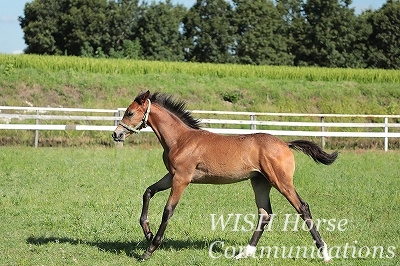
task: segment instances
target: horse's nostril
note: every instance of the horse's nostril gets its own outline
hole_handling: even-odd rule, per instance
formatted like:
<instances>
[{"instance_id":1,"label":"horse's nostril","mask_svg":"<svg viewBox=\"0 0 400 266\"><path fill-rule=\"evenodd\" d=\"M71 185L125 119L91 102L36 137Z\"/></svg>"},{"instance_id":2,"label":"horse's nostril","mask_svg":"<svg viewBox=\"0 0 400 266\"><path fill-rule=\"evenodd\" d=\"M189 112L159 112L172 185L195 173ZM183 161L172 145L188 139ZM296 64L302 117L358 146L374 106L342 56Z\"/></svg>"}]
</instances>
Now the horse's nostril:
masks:
<instances>
[{"instance_id":1,"label":"horse's nostril","mask_svg":"<svg viewBox=\"0 0 400 266\"><path fill-rule=\"evenodd\" d=\"M112 139L113 137L114 141L124 141L125 137L125 136L124 132L113 132L112 135Z\"/></svg>"},{"instance_id":2,"label":"horse's nostril","mask_svg":"<svg viewBox=\"0 0 400 266\"><path fill-rule=\"evenodd\" d=\"M112 137L114 140L118 140L122 137L122 133L117 134L116 132L113 132Z\"/></svg>"}]
</instances>

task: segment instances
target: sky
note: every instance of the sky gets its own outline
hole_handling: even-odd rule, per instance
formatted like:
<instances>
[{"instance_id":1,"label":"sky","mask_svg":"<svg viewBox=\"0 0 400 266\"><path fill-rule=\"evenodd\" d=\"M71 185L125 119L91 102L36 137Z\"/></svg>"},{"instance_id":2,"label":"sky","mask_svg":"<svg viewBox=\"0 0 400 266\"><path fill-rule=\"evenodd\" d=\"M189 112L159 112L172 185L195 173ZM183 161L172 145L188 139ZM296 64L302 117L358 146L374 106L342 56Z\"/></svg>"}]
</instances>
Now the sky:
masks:
<instances>
[{"instance_id":1,"label":"sky","mask_svg":"<svg viewBox=\"0 0 400 266\"><path fill-rule=\"evenodd\" d=\"M20 53L24 50L26 46L23 37L23 32L19 24L18 17L23 15L24 7L26 3L32 1L24 0L0 0L0 53ZM357 14L366 9L378 9L387 1L383 0L353 0L352 8L354 6ZM196 0L173 0L172 2L175 4L182 4L188 7L192 7Z\"/></svg>"}]
</instances>

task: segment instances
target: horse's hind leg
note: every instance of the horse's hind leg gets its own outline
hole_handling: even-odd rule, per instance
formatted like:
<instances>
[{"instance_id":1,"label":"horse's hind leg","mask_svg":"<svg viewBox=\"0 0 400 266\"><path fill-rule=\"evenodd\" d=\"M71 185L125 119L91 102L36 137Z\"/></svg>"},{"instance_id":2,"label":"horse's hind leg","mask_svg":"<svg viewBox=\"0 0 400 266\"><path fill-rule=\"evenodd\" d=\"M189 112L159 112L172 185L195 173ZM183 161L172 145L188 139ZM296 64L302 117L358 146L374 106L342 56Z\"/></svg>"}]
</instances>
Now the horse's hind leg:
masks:
<instances>
[{"instance_id":1,"label":"horse's hind leg","mask_svg":"<svg viewBox=\"0 0 400 266\"><path fill-rule=\"evenodd\" d=\"M312 236L318 249L322 254L325 262L329 262L331 259L328 253L327 245L322 239L317 229L314 225L308 203L304 201L294 189L293 185L283 187L280 184L280 188L278 185L278 189L287 199L300 215L307 225Z\"/></svg>"},{"instance_id":2,"label":"horse's hind leg","mask_svg":"<svg viewBox=\"0 0 400 266\"><path fill-rule=\"evenodd\" d=\"M293 177L295 169L295 165L293 153L289 149L281 150L280 156L274 158L270 158L269 163L262 163L262 170L268 178L272 185L285 197L301 216L307 225L317 247L322 254L325 262L331 261L329 256L326 243L322 239L317 229L314 225L308 204L302 199L296 191L293 184Z\"/></svg>"},{"instance_id":3,"label":"horse's hind leg","mask_svg":"<svg viewBox=\"0 0 400 266\"><path fill-rule=\"evenodd\" d=\"M257 227L244 251L236 256L237 259L249 257L254 255L256 251L256 246L263 233L265 226L270 222L272 215L272 210L270 202L270 195L271 185L268 181L264 176L260 174L251 178L252 187L254 191L256 204L258 209L258 222Z\"/></svg>"},{"instance_id":4,"label":"horse's hind leg","mask_svg":"<svg viewBox=\"0 0 400 266\"><path fill-rule=\"evenodd\" d=\"M296 191L296 194L300 202L300 213L303 219L306 223L308 227L318 249L322 254L325 262L329 262L331 259L329 255L326 243L323 241L317 229L314 225L308 203L303 200Z\"/></svg>"}]
</instances>

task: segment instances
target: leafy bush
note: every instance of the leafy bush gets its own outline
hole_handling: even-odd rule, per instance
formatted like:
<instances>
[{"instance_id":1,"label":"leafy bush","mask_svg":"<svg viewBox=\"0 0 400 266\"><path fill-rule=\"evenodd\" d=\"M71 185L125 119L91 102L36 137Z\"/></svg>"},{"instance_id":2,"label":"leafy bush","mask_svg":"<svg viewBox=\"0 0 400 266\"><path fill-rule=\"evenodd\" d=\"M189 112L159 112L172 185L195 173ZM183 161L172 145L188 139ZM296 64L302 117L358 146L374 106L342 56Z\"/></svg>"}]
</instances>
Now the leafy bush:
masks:
<instances>
[{"instance_id":1,"label":"leafy bush","mask_svg":"<svg viewBox=\"0 0 400 266\"><path fill-rule=\"evenodd\" d=\"M226 101L233 103L235 103L242 99L243 97L242 93L241 92L236 90L237 91L234 91L224 92L222 96L223 100Z\"/></svg>"}]
</instances>

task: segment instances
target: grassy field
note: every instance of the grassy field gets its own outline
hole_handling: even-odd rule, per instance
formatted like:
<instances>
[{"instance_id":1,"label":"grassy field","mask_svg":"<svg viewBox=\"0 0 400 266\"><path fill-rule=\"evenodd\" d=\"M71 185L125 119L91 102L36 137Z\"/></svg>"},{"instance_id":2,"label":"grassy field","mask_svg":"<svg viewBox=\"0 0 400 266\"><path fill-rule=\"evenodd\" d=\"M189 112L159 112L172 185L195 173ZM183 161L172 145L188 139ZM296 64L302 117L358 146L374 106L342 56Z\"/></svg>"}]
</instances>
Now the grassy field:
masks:
<instances>
[{"instance_id":1,"label":"grassy field","mask_svg":"<svg viewBox=\"0 0 400 266\"><path fill-rule=\"evenodd\" d=\"M131 139L124 149L100 148L113 145L107 132L53 132L40 132L39 146L60 146L56 148L33 148L18 146L0 146L0 265L134 265L147 246L138 222L144 189L165 174L158 143L153 135L143 134ZM271 67L170 63L122 60L104 60L58 57L0 55L0 105L102 108L126 107L140 91L149 90L171 94L187 102L189 109L274 112L365 114L400 114L400 71ZM398 166L400 162L400 152L358 152L342 151L336 164L328 167L317 165L304 155L296 153L297 167L295 182L298 192L310 204L314 219L331 221L321 225L320 233L339 258L334 259L333 265L399 265L400 205ZM252 234L244 217L256 213L251 185L247 182L223 186L201 185L189 186L168 227L163 245L145 265L260 265L322 265L322 260L307 254L307 258L283 259L288 253L260 257L238 261L228 258L242 246L246 245ZM284 247L314 247L309 232L285 230L286 217L294 217L294 210L282 196L273 190L272 197L273 208L276 215L271 231L264 234L259 244L260 248L277 247L281 253ZM4 131L0 132L0 145L32 145L33 133L29 131ZM150 221L154 233L159 224L168 192L156 194L150 205ZM329 145L342 148L379 147L370 140L357 140L347 143L338 142ZM227 228L213 228L212 216L228 218L230 214L235 214ZM338 229L339 221L347 221L342 231ZM220 258L211 259L209 251L212 246L212 255ZM390 147L398 149L398 141Z\"/></svg>"},{"instance_id":2,"label":"grassy field","mask_svg":"<svg viewBox=\"0 0 400 266\"><path fill-rule=\"evenodd\" d=\"M146 187L160 178L165 172L159 148L147 149L126 146L122 149L104 148L55 148L1 147L0 160L0 265L135 265L147 245L138 222L141 208L142 195ZM314 219L327 219L337 226L339 221L344 219L348 222L339 230L327 225L320 228L321 234L330 247L342 248L341 258L334 259L332 265L399 265L400 231L400 200L398 166L400 162L399 152L341 152L338 161L330 166L317 165L305 155L295 152L297 167L294 183L299 193L310 205ZM236 261L223 255L231 256L234 247L246 245L252 233L245 230L235 230L233 221L224 229L218 227L213 230L211 215L248 214L256 213L250 182L245 182L224 186L202 185L192 185L188 187L168 227L164 243L144 265L313 265L323 265L322 260L312 257L291 259L259 257ZM273 190L272 203L276 217L271 231L264 234L260 241L259 246L312 247L313 243L310 234L301 230L296 232L282 230L285 223L285 214L294 214L294 210L282 196ZM161 192L151 200L149 218L154 232L159 224L168 192ZM222 256L216 260L209 256L210 246L216 241L223 241L225 245L214 245L212 256ZM347 258L343 258L343 248L348 245ZM240 219L239 225L247 228L249 224ZM381 247L374 257L372 253L374 248Z\"/></svg>"}]
</instances>

